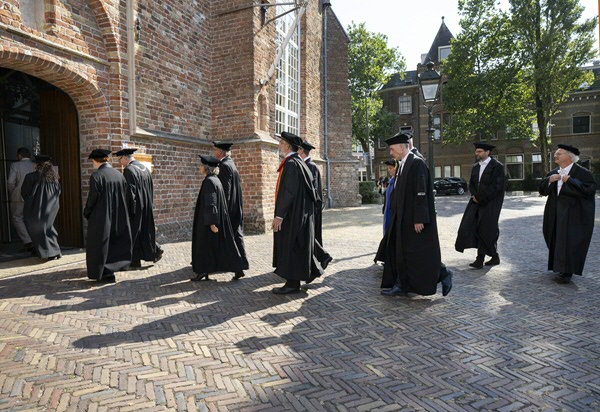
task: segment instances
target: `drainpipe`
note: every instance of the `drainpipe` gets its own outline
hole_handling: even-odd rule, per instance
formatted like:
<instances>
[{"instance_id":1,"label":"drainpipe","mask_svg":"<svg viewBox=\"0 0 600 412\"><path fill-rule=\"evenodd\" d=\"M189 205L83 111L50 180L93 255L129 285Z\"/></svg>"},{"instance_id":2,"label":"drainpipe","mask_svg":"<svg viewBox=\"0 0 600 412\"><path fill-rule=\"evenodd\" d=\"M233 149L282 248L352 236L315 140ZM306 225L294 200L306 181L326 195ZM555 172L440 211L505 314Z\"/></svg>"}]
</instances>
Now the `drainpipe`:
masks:
<instances>
[{"instance_id":1,"label":"drainpipe","mask_svg":"<svg viewBox=\"0 0 600 412\"><path fill-rule=\"evenodd\" d=\"M322 37L323 49L323 64L324 72L323 76L324 88L324 132L325 152L326 168L327 178L326 182L327 200L328 208L333 208L333 200L331 192L331 163L329 157L329 147L328 124L328 71L327 48L327 11L331 6L331 2L327 0L322 0L323 38Z\"/></svg>"}]
</instances>

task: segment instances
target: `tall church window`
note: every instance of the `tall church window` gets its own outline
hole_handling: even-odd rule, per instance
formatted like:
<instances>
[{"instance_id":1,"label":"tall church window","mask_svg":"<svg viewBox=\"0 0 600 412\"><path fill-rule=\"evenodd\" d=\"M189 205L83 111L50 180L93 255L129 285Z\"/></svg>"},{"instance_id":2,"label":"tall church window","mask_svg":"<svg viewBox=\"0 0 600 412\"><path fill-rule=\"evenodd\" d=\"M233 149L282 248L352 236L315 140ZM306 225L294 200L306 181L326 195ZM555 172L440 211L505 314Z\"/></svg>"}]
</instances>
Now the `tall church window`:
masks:
<instances>
[{"instance_id":1,"label":"tall church window","mask_svg":"<svg viewBox=\"0 0 600 412\"><path fill-rule=\"evenodd\" d=\"M275 124L276 134L281 134L282 130L299 135L300 89L300 51L299 47L300 29L299 24L287 45L278 63L277 70L276 87ZM296 16L296 11L283 16L276 20L276 43L279 48L281 46ZM279 15L289 10L292 6L283 6L277 6L277 14Z\"/></svg>"}]
</instances>

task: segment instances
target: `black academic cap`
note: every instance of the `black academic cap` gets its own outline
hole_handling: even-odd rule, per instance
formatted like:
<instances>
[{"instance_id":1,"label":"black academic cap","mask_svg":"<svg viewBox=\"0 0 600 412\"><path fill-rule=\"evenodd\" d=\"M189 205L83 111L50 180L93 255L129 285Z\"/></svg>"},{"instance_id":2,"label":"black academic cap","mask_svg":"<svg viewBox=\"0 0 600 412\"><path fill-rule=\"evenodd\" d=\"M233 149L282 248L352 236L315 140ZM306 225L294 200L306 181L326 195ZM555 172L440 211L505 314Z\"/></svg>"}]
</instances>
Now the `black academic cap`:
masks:
<instances>
[{"instance_id":1,"label":"black academic cap","mask_svg":"<svg viewBox=\"0 0 600 412\"><path fill-rule=\"evenodd\" d=\"M392 166L396 166L396 161L393 159L389 159L385 161L385 164L388 165Z\"/></svg>"},{"instance_id":2,"label":"black academic cap","mask_svg":"<svg viewBox=\"0 0 600 412\"><path fill-rule=\"evenodd\" d=\"M53 159L49 156L42 154L34 155L36 163L41 163L46 162L51 160Z\"/></svg>"},{"instance_id":3,"label":"black academic cap","mask_svg":"<svg viewBox=\"0 0 600 412\"><path fill-rule=\"evenodd\" d=\"M294 134L284 131L281 134L281 138L291 144L292 146L297 147L301 145L302 143L302 139L298 136Z\"/></svg>"},{"instance_id":4,"label":"black academic cap","mask_svg":"<svg viewBox=\"0 0 600 412\"><path fill-rule=\"evenodd\" d=\"M138 150L137 148L125 148L113 153L116 156L128 156L134 154L134 152Z\"/></svg>"},{"instance_id":5,"label":"black academic cap","mask_svg":"<svg viewBox=\"0 0 600 412\"><path fill-rule=\"evenodd\" d=\"M213 145L216 147L225 151L229 151L230 150L233 143L227 142L213 142Z\"/></svg>"},{"instance_id":6,"label":"black academic cap","mask_svg":"<svg viewBox=\"0 0 600 412\"><path fill-rule=\"evenodd\" d=\"M412 134L400 132L390 138L386 139L385 142L388 146L390 145L399 144L403 143L408 144L410 139L412 138Z\"/></svg>"},{"instance_id":7,"label":"black academic cap","mask_svg":"<svg viewBox=\"0 0 600 412\"><path fill-rule=\"evenodd\" d=\"M473 145L474 145L476 149L482 149L486 151L490 151L495 148L495 146L484 142L474 142Z\"/></svg>"},{"instance_id":8,"label":"black academic cap","mask_svg":"<svg viewBox=\"0 0 600 412\"><path fill-rule=\"evenodd\" d=\"M100 159L107 158L111 154L111 150L101 149L94 149L90 154L88 158L89 159Z\"/></svg>"},{"instance_id":9,"label":"black academic cap","mask_svg":"<svg viewBox=\"0 0 600 412\"><path fill-rule=\"evenodd\" d=\"M202 163L211 167L216 167L218 166L220 162L219 159L216 158L212 156L200 155L199 156L200 158Z\"/></svg>"},{"instance_id":10,"label":"black academic cap","mask_svg":"<svg viewBox=\"0 0 600 412\"><path fill-rule=\"evenodd\" d=\"M304 151L309 152L314 149L316 148L311 144L305 141L300 144L301 148L302 147Z\"/></svg>"},{"instance_id":11,"label":"black academic cap","mask_svg":"<svg viewBox=\"0 0 600 412\"><path fill-rule=\"evenodd\" d=\"M579 149L573 146L568 145L564 144L557 144L558 148L563 149L572 153L577 156L581 155Z\"/></svg>"}]
</instances>

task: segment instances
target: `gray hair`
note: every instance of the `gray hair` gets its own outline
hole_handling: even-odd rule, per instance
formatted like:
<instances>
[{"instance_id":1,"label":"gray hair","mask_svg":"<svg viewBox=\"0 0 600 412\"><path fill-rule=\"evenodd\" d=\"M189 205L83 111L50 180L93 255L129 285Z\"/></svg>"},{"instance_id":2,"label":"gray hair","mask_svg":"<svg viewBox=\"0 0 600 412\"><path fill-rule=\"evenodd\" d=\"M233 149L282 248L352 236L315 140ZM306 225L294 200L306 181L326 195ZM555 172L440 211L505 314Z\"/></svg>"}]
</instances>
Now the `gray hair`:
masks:
<instances>
[{"instance_id":1,"label":"gray hair","mask_svg":"<svg viewBox=\"0 0 600 412\"><path fill-rule=\"evenodd\" d=\"M567 153L571 159L572 162L575 163L579 162L580 159L579 156L578 156L571 152L567 151Z\"/></svg>"},{"instance_id":2,"label":"gray hair","mask_svg":"<svg viewBox=\"0 0 600 412\"><path fill-rule=\"evenodd\" d=\"M219 173L219 168L218 166L214 167L204 164L201 165L204 167L204 168L207 175L214 174L214 175L218 175Z\"/></svg>"}]
</instances>

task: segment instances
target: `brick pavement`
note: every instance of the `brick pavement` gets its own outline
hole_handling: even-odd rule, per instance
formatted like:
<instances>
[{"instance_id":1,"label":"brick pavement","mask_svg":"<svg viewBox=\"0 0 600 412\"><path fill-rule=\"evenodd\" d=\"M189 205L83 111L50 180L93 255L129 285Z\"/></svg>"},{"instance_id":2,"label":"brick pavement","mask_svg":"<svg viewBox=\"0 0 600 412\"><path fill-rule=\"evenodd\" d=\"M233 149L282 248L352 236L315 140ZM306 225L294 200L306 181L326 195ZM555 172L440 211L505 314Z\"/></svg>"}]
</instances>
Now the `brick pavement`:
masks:
<instances>
[{"instance_id":1,"label":"brick pavement","mask_svg":"<svg viewBox=\"0 0 600 412\"><path fill-rule=\"evenodd\" d=\"M291 296L274 296L269 290L281 280L270 271L271 235L246 237L251 269L245 279L230 283L231 274L214 275L214 282L189 283L190 243L167 244L164 260L144 270L118 273L118 283L99 286L85 279L83 253L72 253L57 263L27 266L36 260L0 265L0 410L117 411L151 410L272 411L408 411L543 410L600 411L600 322L598 318L600 199L597 199L596 229L585 274L570 285L556 285L545 269L547 256L540 229L544 199L531 196L507 198L501 219L500 251L502 266L472 271L468 267L476 252L461 254L453 251L454 238L467 198L463 196L437 198L443 259L455 272L455 287L449 296L393 298L379 296L380 267L371 264L381 233L380 206L325 211L325 247L336 257L325 277L314 282L307 293Z\"/></svg>"}]
</instances>

